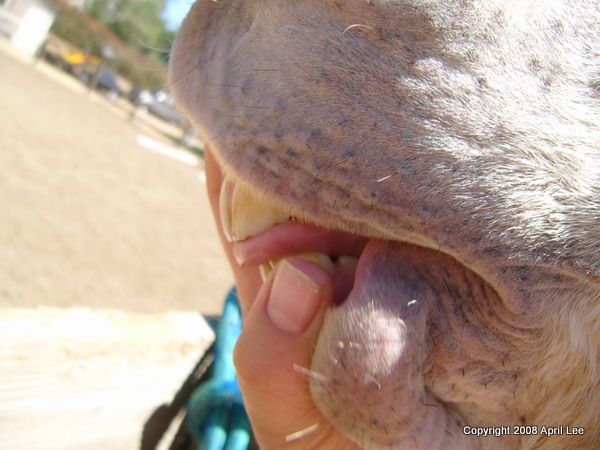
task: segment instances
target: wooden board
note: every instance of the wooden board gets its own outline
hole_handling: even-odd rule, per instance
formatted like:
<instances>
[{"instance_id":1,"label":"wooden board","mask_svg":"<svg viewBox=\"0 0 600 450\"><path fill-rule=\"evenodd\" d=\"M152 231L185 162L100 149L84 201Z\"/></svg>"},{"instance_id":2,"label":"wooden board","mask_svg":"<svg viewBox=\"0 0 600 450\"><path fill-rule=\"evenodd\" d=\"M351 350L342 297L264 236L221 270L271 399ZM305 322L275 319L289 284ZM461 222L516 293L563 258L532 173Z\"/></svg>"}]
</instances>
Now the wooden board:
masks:
<instances>
[{"instance_id":1,"label":"wooden board","mask_svg":"<svg viewBox=\"0 0 600 450\"><path fill-rule=\"evenodd\" d=\"M129 450L138 448L143 423L157 406L169 401L215 337L201 315L194 313L140 314L109 310L42 308L36 309L0 308L0 449L123 449Z\"/></svg>"}]
</instances>

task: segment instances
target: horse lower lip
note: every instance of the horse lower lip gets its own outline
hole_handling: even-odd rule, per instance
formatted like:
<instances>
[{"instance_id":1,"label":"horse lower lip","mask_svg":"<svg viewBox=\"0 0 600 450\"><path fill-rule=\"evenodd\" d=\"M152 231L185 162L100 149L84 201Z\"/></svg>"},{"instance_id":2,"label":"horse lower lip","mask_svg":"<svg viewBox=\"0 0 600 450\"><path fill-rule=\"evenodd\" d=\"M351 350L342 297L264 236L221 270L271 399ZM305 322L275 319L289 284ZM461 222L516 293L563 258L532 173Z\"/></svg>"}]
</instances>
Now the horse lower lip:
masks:
<instances>
[{"instance_id":1,"label":"horse lower lip","mask_svg":"<svg viewBox=\"0 0 600 450\"><path fill-rule=\"evenodd\" d=\"M246 266L258 265L273 260L278 260L287 256L303 253L323 253L334 259L342 256L359 257L369 239L365 237L355 236L347 233L325 230L303 222L289 221L274 226L260 235L252 237L240 242L233 242L233 254L239 265Z\"/></svg>"},{"instance_id":2,"label":"horse lower lip","mask_svg":"<svg viewBox=\"0 0 600 450\"><path fill-rule=\"evenodd\" d=\"M402 411L415 411L416 417L429 416L440 420L447 414L443 405L435 401L426 390L421 370L428 355L429 309L438 307L437 294L444 282L440 281L441 271L436 265L436 252L407 244L386 242L372 238L362 252L355 275L353 289L339 306L328 311L312 359L311 370L324 376L325 381L311 379L311 394L318 408L339 428L351 435L359 430L361 443L377 442L396 448L402 439L401 432L395 437L392 425ZM351 412L363 407L369 414L358 415ZM341 407L353 403L352 409Z\"/></svg>"}]
</instances>

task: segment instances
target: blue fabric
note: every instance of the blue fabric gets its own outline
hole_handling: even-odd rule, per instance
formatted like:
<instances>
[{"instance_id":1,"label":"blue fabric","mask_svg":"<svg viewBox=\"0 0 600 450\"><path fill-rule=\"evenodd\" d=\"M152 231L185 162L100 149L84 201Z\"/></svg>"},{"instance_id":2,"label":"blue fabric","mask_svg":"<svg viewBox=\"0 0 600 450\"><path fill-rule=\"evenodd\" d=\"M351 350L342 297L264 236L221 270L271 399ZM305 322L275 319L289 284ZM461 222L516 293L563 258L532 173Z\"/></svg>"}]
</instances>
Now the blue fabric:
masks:
<instances>
[{"instance_id":1,"label":"blue fabric","mask_svg":"<svg viewBox=\"0 0 600 450\"><path fill-rule=\"evenodd\" d=\"M199 448L205 450L246 450L250 441L250 424L246 414L233 363L233 351L241 330L242 322L240 309L235 287L230 290L226 298L222 317L216 324L215 359L213 363L213 374L211 379L197 388L192 395L188 403L188 426Z\"/></svg>"}]
</instances>

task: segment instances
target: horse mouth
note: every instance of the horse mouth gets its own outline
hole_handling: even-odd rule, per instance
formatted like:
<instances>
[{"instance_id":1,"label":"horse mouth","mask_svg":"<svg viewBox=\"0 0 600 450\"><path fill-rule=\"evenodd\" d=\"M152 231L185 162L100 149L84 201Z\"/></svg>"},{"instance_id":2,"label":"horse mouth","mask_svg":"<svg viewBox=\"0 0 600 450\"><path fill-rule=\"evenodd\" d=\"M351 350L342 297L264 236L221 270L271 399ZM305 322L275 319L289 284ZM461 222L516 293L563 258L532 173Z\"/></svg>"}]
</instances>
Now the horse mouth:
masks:
<instances>
[{"instance_id":1,"label":"horse mouth","mask_svg":"<svg viewBox=\"0 0 600 450\"><path fill-rule=\"evenodd\" d=\"M439 259L441 252L423 247L409 240L403 241L384 241L376 237L350 233L333 227L329 229L298 219L286 207L277 206L244 185L236 183L225 177L222 182L219 205L221 224L226 239L232 244L233 256L241 266L259 266L263 282L281 259L294 256L310 260L323 268L331 275L334 282L334 305L339 306L347 299L353 290L361 291L363 284L383 284L388 281L388 277L381 277L372 270L374 260L384 259L392 271L396 267L403 266L417 255L430 261ZM439 278L439 270L428 269L428 273L423 275L427 278ZM468 270L457 261L442 255L450 260L453 266L462 270Z\"/></svg>"},{"instance_id":2,"label":"horse mouth","mask_svg":"<svg viewBox=\"0 0 600 450\"><path fill-rule=\"evenodd\" d=\"M428 312L439 303L454 303L458 300L449 293L442 294L446 299L440 301L440 292L448 285L451 292L458 292L442 274L439 252L404 242L386 241L336 230L329 230L298 220L285 209L272 204L244 186L225 179L221 188L220 211L224 233L233 246L233 254L239 264L249 266L259 265L264 280L280 259L296 255L311 260L329 272L334 284L334 306L327 315L323 327L324 331L316 344L310 371L319 375L311 381L311 394L319 409L347 434L364 443L393 443L384 431L391 428L389 411L397 408L395 397L385 394L393 388L403 402L406 414L438 420L447 414L442 403L425 389L424 367L431 365L428 338L432 324L427 321ZM447 257L441 262L454 279L460 279L461 265ZM356 401L369 402L369 414L364 417L355 416L361 410ZM354 405L346 413L341 404ZM398 376L402 377L402 389L397 387ZM422 404L435 405L423 411ZM359 429L360 439L354 435ZM382 424L373 428L372 423Z\"/></svg>"},{"instance_id":3,"label":"horse mouth","mask_svg":"<svg viewBox=\"0 0 600 450\"><path fill-rule=\"evenodd\" d=\"M298 214L298 204L293 208L285 208L285 196L274 192L266 193L224 175L220 191L220 221L237 263L245 267L261 267L263 282L281 259L297 256L307 259L324 268L332 277L334 289L333 307L327 312L320 337L316 343L310 370L319 376L310 380L311 394L318 408L344 433L362 444L394 445L413 435L423 423L445 422L451 428L466 422L471 410L477 410L480 401L465 374L472 370L492 373L495 366L509 373L512 369L509 355L515 350L510 343L494 337L486 330L501 327L517 332L510 324L514 315L505 313L502 299L492 285L456 258L438 249L422 245L409 234L394 240L348 232L346 228L313 223ZM446 404L460 405L466 395L469 399L467 410L447 410ZM407 424L388 436L399 416ZM399 411L400 416L390 415L390 410Z\"/></svg>"},{"instance_id":4,"label":"horse mouth","mask_svg":"<svg viewBox=\"0 0 600 450\"><path fill-rule=\"evenodd\" d=\"M238 263L243 266L259 266L263 282L281 259L291 256L298 256L311 261L324 268L334 279L334 304L341 304L353 288L359 259L370 238L336 230L328 230L299 220L284 208L270 204L242 185L234 183L230 180L224 179L221 189L220 204L221 223L225 237L233 244L233 254Z\"/></svg>"}]
</instances>

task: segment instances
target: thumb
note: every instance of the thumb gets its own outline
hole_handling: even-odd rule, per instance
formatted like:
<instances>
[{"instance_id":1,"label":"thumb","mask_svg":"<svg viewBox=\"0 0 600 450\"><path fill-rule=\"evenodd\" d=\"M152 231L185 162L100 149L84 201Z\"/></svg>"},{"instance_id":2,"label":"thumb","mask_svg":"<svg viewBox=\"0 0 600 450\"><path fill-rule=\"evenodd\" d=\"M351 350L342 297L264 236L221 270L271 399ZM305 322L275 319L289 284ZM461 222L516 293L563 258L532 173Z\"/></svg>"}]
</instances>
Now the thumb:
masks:
<instances>
[{"instance_id":1,"label":"thumb","mask_svg":"<svg viewBox=\"0 0 600 450\"><path fill-rule=\"evenodd\" d=\"M308 384L311 355L323 321L323 316L333 297L333 280L326 270L312 262L298 257L292 257L281 261L263 285L245 318L243 329L236 346L234 357L239 385L243 393L245 407L252 423L254 433L261 448L269 449L289 442L289 448L313 448L324 444L337 434L325 420L312 401Z\"/></svg>"}]
</instances>

